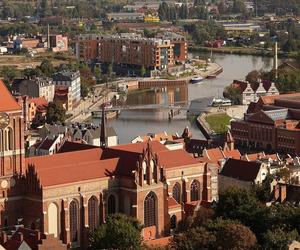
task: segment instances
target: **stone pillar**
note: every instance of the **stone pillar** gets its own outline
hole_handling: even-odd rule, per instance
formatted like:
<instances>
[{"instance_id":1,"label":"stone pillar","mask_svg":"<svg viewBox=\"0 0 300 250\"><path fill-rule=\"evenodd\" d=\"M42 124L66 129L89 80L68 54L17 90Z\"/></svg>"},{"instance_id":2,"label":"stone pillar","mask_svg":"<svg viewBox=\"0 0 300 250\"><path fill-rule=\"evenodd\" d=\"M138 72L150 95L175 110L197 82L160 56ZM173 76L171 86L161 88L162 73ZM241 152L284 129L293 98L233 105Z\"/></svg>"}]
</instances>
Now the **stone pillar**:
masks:
<instances>
[{"instance_id":1,"label":"stone pillar","mask_svg":"<svg viewBox=\"0 0 300 250\"><path fill-rule=\"evenodd\" d=\"M99 202L100 210L100 215L99 217L101 221L101 223L104 223L106 220L106 203L104 198L104 194L102 192L100 195L100 204Z\"/></svg>"},{"instance_id":2,"label":"stone pillar","mask_svg":"<svg viewBox=\"0 0 300 250\"><path fill-rule=\"evenodd\" d=\"M47 235L48 233L48 205L47 203L43 203L43 225L41 225L43 228L44 233Z\"/></svg>"},{"instance_id":3,"label":"stone pillar","mask_svg":"<svg viewBox=\"0 0 300 250\"><path fill-rule=\"evenodd\" d=\"M63 243L67 244L70 243L70 231L69 216L69 212L68 201L67 199L63 199L63 208L62 206L64 218L62 218L62 220L64 223L64 227L63 232L64 230L63 239Z\"/></svg>"},{"instance_id":4,"label":"stone pillar","mask_svg":"<svg viewBox=\"0 0 300 250\"><path fill-rule=\"evenodd\" d=\"M86 196L82 196L82 201L83 209L82 207L83 215L82 213L83 219L83 224L85 225L82 225L82 241L83 241L81 245L84 249L87 249L88 247L88 239L89 231L88 214L88 198Z\"/></svg>"}]
</instances>

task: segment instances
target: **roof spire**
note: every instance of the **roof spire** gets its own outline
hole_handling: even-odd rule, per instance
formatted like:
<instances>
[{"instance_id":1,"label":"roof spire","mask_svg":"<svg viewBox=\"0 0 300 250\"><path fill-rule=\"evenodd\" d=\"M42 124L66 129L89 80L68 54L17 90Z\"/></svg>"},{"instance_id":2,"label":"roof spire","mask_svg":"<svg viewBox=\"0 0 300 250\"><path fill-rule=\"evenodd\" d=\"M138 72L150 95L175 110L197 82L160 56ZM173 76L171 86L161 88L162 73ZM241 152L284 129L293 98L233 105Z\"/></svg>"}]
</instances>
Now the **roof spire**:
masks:
<instances>
[{"instance_id":1,"label":"roof spire","mask_svg":"<svg viewBox=\"0 0 300 250\"><path fill-rule=\"evenodd\" d=\"M106 132L106 117L105 110L105 106L104 102L101 106L102 110L102 118L101 123L100 140L100 146L101 148L105 148L107 147Z\"/></svg>"}]
</instances>

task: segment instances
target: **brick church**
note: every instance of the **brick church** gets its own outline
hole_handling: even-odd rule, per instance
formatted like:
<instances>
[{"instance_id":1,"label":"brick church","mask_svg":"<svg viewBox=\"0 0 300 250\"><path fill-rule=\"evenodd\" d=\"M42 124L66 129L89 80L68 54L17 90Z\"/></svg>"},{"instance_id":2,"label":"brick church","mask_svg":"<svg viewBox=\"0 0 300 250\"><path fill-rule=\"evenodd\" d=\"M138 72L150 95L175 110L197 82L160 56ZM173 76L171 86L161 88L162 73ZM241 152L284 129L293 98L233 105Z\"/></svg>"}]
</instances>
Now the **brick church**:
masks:
<instances>
[{"instance_id":1,"label":"brick church","mask_svg":"<svg viewBox=\"0 0 300 250\"><path fill-rule=\"evenodd\" d=\"M20 223L29 228L38 230L45 235L49 235L60 240L69 248L86 248L88 241L88 233L100 224L104 222L107 215L120 212L137 218L144 225L143 236L145 240L149 240L169 235L181 219L188 215L202 204L216 199L217 181L216 173L206 164L200 162L182 149L176 150L169 150L162 144L158 142L147 142L107 147L103 140L102 147L38 157L25 158L24 139L24 125L21 108L0 80L0 167L1 172L0 183L1 192L0 205L1 214L0 219L1 231Z\"/></svg>"}]
</instances>

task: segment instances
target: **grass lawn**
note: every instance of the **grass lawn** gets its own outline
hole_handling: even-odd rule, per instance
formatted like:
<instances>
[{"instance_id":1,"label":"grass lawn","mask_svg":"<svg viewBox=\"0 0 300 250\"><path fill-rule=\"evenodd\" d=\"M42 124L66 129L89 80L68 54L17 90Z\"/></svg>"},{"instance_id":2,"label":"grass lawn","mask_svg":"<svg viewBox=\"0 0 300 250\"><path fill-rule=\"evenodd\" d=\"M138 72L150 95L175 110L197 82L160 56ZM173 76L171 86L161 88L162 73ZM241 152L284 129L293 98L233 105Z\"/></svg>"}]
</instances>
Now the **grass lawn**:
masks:
<instances>
[{"instance_id":1,"label":"grass lawn","mask_svg":"<svg viewBox=\"0 0 300 250\"><path fill-rule=\"evenodd\" d=\"M214 114L206 116L205 120L210 126L213 131L217 133L223 133L227 131L228 129L227 125L229 125L231 117L230 118L227 114L223 114L224 113L220 114Z\"/></svg>"}]
</instances>

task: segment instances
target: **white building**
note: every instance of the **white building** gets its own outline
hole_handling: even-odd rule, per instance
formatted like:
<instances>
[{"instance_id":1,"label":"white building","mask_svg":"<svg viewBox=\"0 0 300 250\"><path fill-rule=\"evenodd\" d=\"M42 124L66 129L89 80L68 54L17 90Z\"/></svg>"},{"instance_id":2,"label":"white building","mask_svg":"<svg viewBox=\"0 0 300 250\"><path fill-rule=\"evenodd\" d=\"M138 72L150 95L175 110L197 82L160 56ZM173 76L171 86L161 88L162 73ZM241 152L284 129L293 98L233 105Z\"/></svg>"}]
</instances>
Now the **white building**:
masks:
<instances>
[{"instance_id":1,"label":"white building","mask_svg":"<svg viewBox=\"0 0 300 250\"><path fill-rule=\"evenodd\" d=\"M55 87L53 82L51 78L43 78L37 77L39 78L29 79L15 79L13 83L13 89L14 91L19 93L22 95L26 95L30 97L45 97L46 101L48 102L52 102L54 97L55 91Z\"/></svg>"},{"instance_id":2,"label":"white building","mask_svg":"<svg viewBox=\"0 0 300 250\"><path fill-rule=\"evenodd\" d=\"M258 80L258 82L252 84L248 82L237 81L235 84L238 84L240 89L241 89L242 100L242 104L244 105L248 105L252 102L257 102L261 96L268 96L279 95L279 91L278 90L273 82L267 84L260 80Z\"/></svg>"},{"instance_id":3,"label":"white building","mask_svg":"<svg viewBox=\"0 0 300 250\"><path fill-rule=\"evenodd\" d=\"M54 83L56 87L63 86L68 87L71 92L72 100L72 107L74 108L78 106L80 102L81 96L81 91L80 72L78 71L75 72L71 71L67 71L65 70L54 74L53 77L53 83Z\"/></svg>"}]
</instances>

